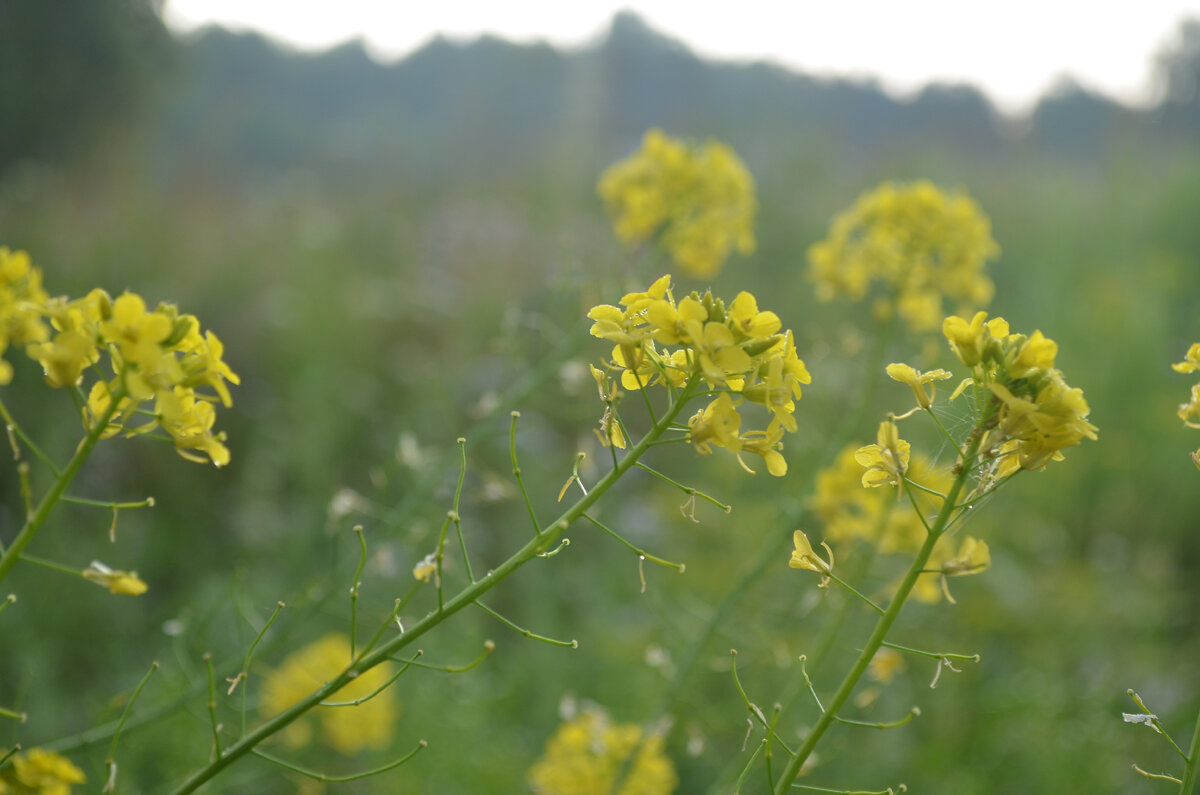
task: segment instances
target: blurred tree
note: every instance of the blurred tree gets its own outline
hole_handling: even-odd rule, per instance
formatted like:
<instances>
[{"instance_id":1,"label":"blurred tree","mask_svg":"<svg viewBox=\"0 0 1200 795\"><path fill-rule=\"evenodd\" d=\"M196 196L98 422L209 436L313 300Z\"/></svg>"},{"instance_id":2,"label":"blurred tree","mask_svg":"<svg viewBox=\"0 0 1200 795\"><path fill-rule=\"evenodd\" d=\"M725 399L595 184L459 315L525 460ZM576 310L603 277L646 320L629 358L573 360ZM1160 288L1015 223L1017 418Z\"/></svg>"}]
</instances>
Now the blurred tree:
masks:
<instances>
[{"instance_id":1,"label":"blurred tree","mask_svg":"<svg viewBox=\"0 0 1200 795\"><path fill-rule=\"evenodd\" d=\"M1159 110L1163 121L1168 129L1192 137L1200 123L1200 19L1186 19L1180 25L1177 37L1156 58L1157 78L1162 99Z\"/></svg>"},{"instance_id":2,"label":"blurred tree","mask_svg":"<svg viewBox=\"0 0 1200 795\"><path fill-rule=\"evenodd\" d=\"M160 17L158 0L56 0L50 4L41 0L0 0L0 107L6 108L5 123L0 126L0 173L19 159L30 157L59 157L84 147L107 126L135 111L161 69L171 41Z\"/></svg>"}]
</instances>

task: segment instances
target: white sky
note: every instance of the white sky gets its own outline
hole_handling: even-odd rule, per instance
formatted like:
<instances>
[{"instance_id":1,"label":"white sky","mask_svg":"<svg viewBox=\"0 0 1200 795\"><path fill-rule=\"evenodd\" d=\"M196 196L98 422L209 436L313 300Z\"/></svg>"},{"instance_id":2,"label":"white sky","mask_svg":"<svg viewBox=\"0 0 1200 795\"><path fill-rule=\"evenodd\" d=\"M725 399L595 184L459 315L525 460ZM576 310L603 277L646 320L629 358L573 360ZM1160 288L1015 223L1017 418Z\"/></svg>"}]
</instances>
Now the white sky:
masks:
<instances>
[{"instance_id":1,"label":"white sky","mask_svg":"<svg viewBox=\"0 0 1200 795\"><path fill-rule=\"evenodd\" d=\"M1068 74L1085 86L1134 104L1151 101L1152 56L1175 36L1179 21L1186 16L1200 17L1200 0L1008 0L984 3L977 0L745 0L705 3L694 0L455 0L336 0L167 0L166 19L175 30L187 30L208 22L260 31L304 49L321 49L355 37L364 39L374 55L382 59L401 57L439 33L460 39L491 33L516 41L546 40L559 45L582 45L606 30L615 11L626 7L640 14L653 28L683 41L699 54L720 58L767 59L814 74L878 78L890 89L902 94L934 79L973 83L983 88L1005 110L1026 111L1040 94Z\"/></svg>"}]
</instances>

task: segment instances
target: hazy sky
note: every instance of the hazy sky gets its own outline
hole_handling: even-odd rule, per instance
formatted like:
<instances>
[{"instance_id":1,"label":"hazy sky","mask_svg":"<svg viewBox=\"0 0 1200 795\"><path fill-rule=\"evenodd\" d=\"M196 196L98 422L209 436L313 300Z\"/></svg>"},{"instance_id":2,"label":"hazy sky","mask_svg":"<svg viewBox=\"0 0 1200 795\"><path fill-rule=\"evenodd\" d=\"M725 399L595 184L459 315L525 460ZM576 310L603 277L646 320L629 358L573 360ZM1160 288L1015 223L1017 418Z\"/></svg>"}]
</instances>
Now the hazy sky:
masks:
<instances>
[{"instance_id":1,"label":"hazy sky","mask_svg":"<svg viewBox=\"0 0 1200 795\"><path fill-rule=\"evenodd\" d=\"M1200 17L1200 0L1114 0L1108 3L1073 0L1010 0L988 3L969 0L826 0L822 2L749 0L704 4L691 0L644 0L624 3L605 0L441 0L339 0L320 4L291 0L167 0L167 23L181 31L209 22L257 30L305 49L322 48L361 36L376 56L387 59L403 56L439 33L456 38L471 38L488 32L519 41L547 40L558 45L583 45L605 30L615 12L625 7L639 13L652 27L684 41L700 54L722 58L767 59L820 75L877 76L889 88L902 93L935 79L971 82L984 88L1002 108L1026 110L1039 94L1068 74L1080 83L1129 102L1149 102L1153 54L1175 37L1179 20L1187 16Z\"/></svg>"}]
</instances>

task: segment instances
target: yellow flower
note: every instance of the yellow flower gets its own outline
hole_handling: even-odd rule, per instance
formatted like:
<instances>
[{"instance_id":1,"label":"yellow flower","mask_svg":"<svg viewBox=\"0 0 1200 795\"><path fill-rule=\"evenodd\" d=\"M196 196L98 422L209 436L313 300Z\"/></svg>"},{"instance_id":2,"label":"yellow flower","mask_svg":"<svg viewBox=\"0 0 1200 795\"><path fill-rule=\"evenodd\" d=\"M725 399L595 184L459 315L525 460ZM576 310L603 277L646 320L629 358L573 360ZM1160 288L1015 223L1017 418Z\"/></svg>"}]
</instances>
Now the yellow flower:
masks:
<instances>
[{"instance_id":1,"label":"yellow flower","mask_svg":"<svg viewBox=\"0 0 1200 795\"><path fill-rule=\"evenodd\" d=\"M16 795L70 795L73 784L86 784L86 775L63 756L40 748L33 748L26 752L16 754L12 759L12 766L0 772L0 793L12 793Z\"/></svg>"},{"instance_id":2,"label":"yellow flower","mask_svg":"<svg viewBox=\"0 0 1200 795\"><path fill-rule=\"evenodd\" d=\"M128 572L111 569L99 561L93 561L88 568L83 570L82 574L85 579L107 588L112 594L137 596L145 593L148 589L146 583L139 578L136 572Z\"/></svg>"},{"instance_id":3,"label":"yellow flower","mask_svg":"<svg viewBox=\"0 0 1200 795\"><path fill-rule=\"evenodd\" d=\"M591 709L561 725L547 742L544 753L529 770L529 783L534 795L609 795L616 777L624 768L628 759L641 742L640 749L617 795L669 795L678 785L678 778L670 759L665 755L663 737L656 733L643 738L643 730L636 724L614 724L603 711Z\"/></svg>"},{"instance_id":4,"label":"yellow flower","mask_svg":"<svg viewBox=\"0 0 1200 795\"><path fill-rule=\"evenodd\" d=\"M822 544L828 555L828 561L821 558L814 550L806 535L803 531L795 530L793 536L794 547L788 567L812 571L825 575L832 573L834 562L833 553L830 547L823 540Z\"/></svg>"},{"instance_id":5,"label":"yellow flower","mask_svg":"<svg viewBox=\"0 0 1200 795\"><path fill-rule=\"evenodd\" d=\"M702 454L711 454L711 444L728 449L735 453L741 450L741 440L738 434L741 418L728 393L723 392L703 409L689 419L689 439L695 449Z\"/></svg>"},{"instance_id":6,"label":"yellow flower","mask_svg":"<svg viewBox=\"0 0 1200 795\"><path fill-rule=\"evenodd\" d=\"M178 386L171 391L157 393L156 412L159 424L172 438L177 452L186 459L202 463L206 460L192 450L204 453L213 464L219 467L227 465L230 460L230 453L223 443L225 436L224 432L214 435L211 430L215 420L215 410L210 402L198 398L195 392L189 388Z\"/></svg>"},{"instance_id":7,"label":"yellow flower","mask_svg":"<svg viewBox=\"0 0 1200 795\"><path fill-rule=\"evenodd\" d=\"M1183 362L1172 364L1172 368L1177 372L1182 373L1194 372L1200 369L1200 343L1193 343L1190 347Z\"/></svg>"},{"instance_id":8,"label":"yellow flower","mask_svg":"<svg viewBox=\"0 0 1200 795\"><path fill-rule=\"evenodd\" d=\"M1009 325L1004 319L998 317L986 322L987 312L976 312L970 322L958 316L950 316L943 320L943 332L950 344L953 351L963 364L970 367L980 364L985 358L995 356L998 351L998 342L1009 336Z\"/></svg>"},{"instance_id":9,"label":"yellow flower","mask_svg":"<svg viewBox=\"0 0 1200 795\"><path fill-rule=\"evenodd\" d=\"M967 536L963 541L956 556L942 563L941 570L945 576L966 576L980 573L990 567L990 553L986 542Z\"/></svg>"},{"instance_id":10,"label":"yellow flower","mask_svg":"<svg viewBox=\"0 0 1200 795\"><path fill-rule=\"evenodd\" d=\"M867 468L862 477L862 486L867 487L876 487L884 485L900 485L908 465L911 447L908 442L899 438L897 427L893 421L887 420L880 424L877 434L877 444L868 445L860 448L855 454L855 460L862 466Z\"/></svg>"},{"instance_id":11,"label":"yellow flower","mask_svg":"<svg viewBox=\"0 0 1200 795\"><path fill-rule=\"evenodd\" d=\"M885 685L891 683L897 673L902 672L906 666L902 655L898 650L888 647L880 647L870 661L868 668L868 674L872 679Z\"/></svg>"},{"instance_id":12,"label":"yellow flower","mask_svg":"<svg viewBox=\"0 0 1200 795\"><path fill-rule=\"evenodd\" d=\"M21 251L12 252L8 247L0 246L0 356L4 353L10 344L22 347L42 342L48 337L49 331L41 318L49 297L42 286L42 275L40 269L34 266L28 253ZM0 358L0 385L10 383L13 374L12 365Z\"/></svg>"},{"instance_id":13,"label":"yellow flower","mask_svg":"<svg viewBox=\"0 0 1200 795\"><path fill-rule=\"evenodd\" d=\"M312 739L313 723L319 727L322 741L342 754L351 755L367 748L383 748L390 743L398 709L391 689L386 689L355 706L319 706L299 721L290 725L282 734L284 742L293 747L305 745ZM341 634L330 634L288 656L280 666L266 675L260 709L265 717L272 717L290 707L342 672L350 662L350 640ZM348 702L368 697L388 681L390 673L386 663L361 673L330 700Z\"/></svg>"},{"instance_id":14,"label":"yellow flower","mask_svg":"<svg viewBox=\"0 0 1200 795\"><path fill-rule=\"evenodd\" d=\"M762 457L770 474L777 477L782 477L787 473L788 465L781 452L784 429L779 423L773 423L764 431L750 431L740 437L741 450L737 454L738 460L747 471L754 475L754 470L750 469L741 457L741 452L753 453Z\"/></svg>"},{"instance_id":15,"label":"yellow flower","mask_svg":"<svg viewBox=\"0 0 1200 795\"><path fill-rule=\"evenodd\" d=\"M887 366L886 372L892 379L909 385L913 392L921 408L929 408L936 393L936 388L932 385L933 381L949 379L953 374L945 370L939 369L923 373L906 364L900 363L892 363ZM930 384L930 392L926 393L925 384Z\"/></svg>"},{"instance_id":16,"label":"yellow flower","mask_svg":"<svg viewBox=\"0 0 1200 795\"><path fill-rule=\"evenodd\" d=\"M739 158L726 146L713 140L697 146L670 137L655 128L646 132L640 152L611 166L600 178L598 192L613 219L614 233L626 243L641 244L657 237L677 264L688 274L706 279L716 274L734 248L746 256L754 251L753 221L756 210L753 179Z\"/></svg>"},{"instance_id":17,"label":"yellow flower","mask_svg":"<svg viewBox=\"0 0 1200 795\"><path fill-rule=\"evenodd\" d=\"M927 180L908 184L886 183L859 197L854 206L836 216L826 239L809 248L810 275L821 301L843 296L855 301L865 298L875 284L882 294L878 306L885 317L897 313L913 332L935 329L943 313L943 298L973 309L990 301L994 285L984 273L986 263L1000 252L990 233L990 223L973 200L964 194L943 192Z\"/></svg>"},{"instance_id":18,"label":"yellow flower","mask_svg":"<svg viewBox=\"0 0 1200 795\"><path fill-rule=\"evenodd\" d=\"M413 569L413 574L414 578L421 582L428 582L435 574L437 570L436 554L430 553L415 565Z\"/></svg>"}]
</instances>

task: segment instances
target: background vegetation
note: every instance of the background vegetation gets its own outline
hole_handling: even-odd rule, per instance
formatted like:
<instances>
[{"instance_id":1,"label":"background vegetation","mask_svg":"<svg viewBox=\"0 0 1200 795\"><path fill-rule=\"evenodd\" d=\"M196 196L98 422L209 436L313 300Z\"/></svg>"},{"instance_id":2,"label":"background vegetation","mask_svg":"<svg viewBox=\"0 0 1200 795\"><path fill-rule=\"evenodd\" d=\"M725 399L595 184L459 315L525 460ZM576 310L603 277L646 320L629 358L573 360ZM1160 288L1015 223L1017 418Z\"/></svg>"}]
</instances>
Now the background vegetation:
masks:
<instances>
[{"instance_id":1,"label":"background vegetation","mask_svg":"<svg viewBox=\"0 0 1200 795\"><path fill-rule=\"evenodd\" d=\"M898 732L834 734L822 750L822 781L935 793L1151 792L1129 763L1157 770L1174 763L1149 733L1120 722L1132 686L1182 735L1193 722L1200 693L1199 476L1185 455L1198 444L1173 415L1191 382L1168 369L1200 335L1195 307L1200 251L1200 23L1187 24L1161 62L1162 102L1136 111L1066 83L1023 120L1003 117L971 86L935 86L899 101L872 84L816 79L763 64L708 63L626 14L585 50L438 40L394 65L374 63L357 43L312 56L218 29L172 40L139 2L93 5L107 26L31 3L4 3L0 35L0 100L15 112L0 127L0 243L32 252L53 292L77 295L96 285L178 303L219 334L243 383L223 417L234 459L225 471L186 464L167 447L136 441L103 444L74 490L92 496L157 499L154 510L122 513L115 549L103 513L63 505L35 553L84 565L94 558L142 573L151 593L129 601L33 569L14 573L20 603L3 615L0 702L29 710L21 741L45 744L112 719L152 658L164 664L136 711L167 705L203 676L202 653L236 661L279 599L289 605L258 656L266 669L294 648L344 625L357 552L350 525L364 523L372 552L362 597L380 615L409 587L411 566L432 549L458 473L456 436L468 437L469 471L462 515L478 561L498 560L528 534L507 463L508 409L522 410L519 444L536 503L549 507L602 412L580 363L609 352L587 334L586 308L669 269L644 258L636 267L612 237L593 189L602 167L633 150L646 128L726 141L745 159L760 187L759 252L730 264L712 284L721 295L750 289L792 329L815 380L798 409L786 480L746 476L729 457L663 452L656 464L735 505L729 516L702 504L691 523L660 483L630 480L603 515L659 554L687 562L687 574L648 570L645 594L628 552L577 527L569 550L501 587L491 606L538 633L580 641L575 652L520 639L483 613L465 614L423 643L427 658L462 664L492 637L498 650L469 675L410 674L398 684L402 711L393 749L348 760L315 748L303 754L307 767L357 770L397 757L423 737L431 747L410 765L346 792L520 792L566 698L599 702L622 722L646 722L708 617L765 544L777 537L781 551L704 646L674 705L670 748L687 794L725 783L745 735L744 711L728 672L731 645L752 698L765 706L782 698L829 617L811 578L787 569L785 509L804 498L851 396L876 390L855 438L869 442L881 412L907 406L906 387L865 375L871 331L866 308L817 304L804 277L806 247L822 237L832 215L880 180L924 178L969 192L991 216L1003 256L990 270L998 289L991 311L1059 341L1058 367L1087 395L1101 440L1070 451L1066 462L1000 493L971 529L992 546L993 568L954 587L959 605L913 606L903 629L927 645L982 654L982 662L927 689L933 672L912 664L877 703L882 720L920 702L924 716ZM201 696L122 742L122 792L158 792L207 760L209 733ZM46 399L33 361L20 362L4 399L40 440L63 453L79 436L68 398ZM299 784L264 762L246 762L211 788L228 793L295 792ZM16 474L1 479L0 538L8 540L21 522ZM927 341L893 336L884 361L913 361ZM72 35L92 41L66 62L39 43ZM75 755L93 782L103 780L104 745ZM31 75L52 62L61 91L33 91ZM855 655L855 632L842 633L827 671ZM790 714L797 727L810 705L800 700Z\"/></svg>"}]
</instances>

